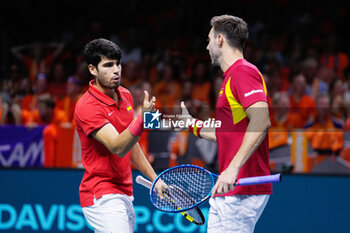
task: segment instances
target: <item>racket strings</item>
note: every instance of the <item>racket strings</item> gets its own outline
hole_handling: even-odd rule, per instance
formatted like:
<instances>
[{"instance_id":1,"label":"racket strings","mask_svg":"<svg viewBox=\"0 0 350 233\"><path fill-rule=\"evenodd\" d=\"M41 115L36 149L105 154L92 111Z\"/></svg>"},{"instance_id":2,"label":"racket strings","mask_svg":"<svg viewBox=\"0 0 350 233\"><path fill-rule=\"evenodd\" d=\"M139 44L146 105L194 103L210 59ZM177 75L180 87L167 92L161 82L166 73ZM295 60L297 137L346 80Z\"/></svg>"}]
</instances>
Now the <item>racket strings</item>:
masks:
<instances>
[{"instance_id":1,"label":"racket strings","mask_svg":"<svg viewBox=\"0 0 350 233\"><path fill-rule=\"evenodd\" d=\"M213 179L211 175L204 170L193 167L179 167L179 168L167 171L160 176L158 180L162 180L168 186L164 193L164 198L159 197L154 189L152 196L153 202L159 209L167 211L178 211L183 209L190 208L199 202L206 198L211 191L213 184Z\"/></svg>"}]
</instances>

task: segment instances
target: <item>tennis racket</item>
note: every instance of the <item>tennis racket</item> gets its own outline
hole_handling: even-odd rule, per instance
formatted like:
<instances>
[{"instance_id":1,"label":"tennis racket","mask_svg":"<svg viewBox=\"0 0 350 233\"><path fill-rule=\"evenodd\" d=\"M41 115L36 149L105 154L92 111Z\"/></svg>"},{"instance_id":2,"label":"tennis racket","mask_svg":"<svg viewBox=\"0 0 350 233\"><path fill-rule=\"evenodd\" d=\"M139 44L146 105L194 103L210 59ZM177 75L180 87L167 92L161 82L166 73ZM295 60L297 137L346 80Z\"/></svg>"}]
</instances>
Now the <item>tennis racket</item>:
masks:
<instances>
[{"instance_id":1,"label":"tennis racket","mask_svg":"<svg viewBox=\"0 0 350 233\"><path fill-rule=\"evenodd\" d=\"M197 225L202 225L205 223L205 219L203 214L199 207L194 208L180 213L189 221ZM135 181L139 184L140 184L149 189L151 189L153 183L141 176L137 176ZM188 199L190 199L189 195L175 185L172 185L168 186L168 189L179 194L180 195L184 196ZM170 199L168 195L165 194L164 197L167 201L171 202L175 202L174 201ZM193 203L195 203L194 200Z\"/></svg>"},{"instance_id":2,"label":"tennis racket","mask_svg":"<svg viewBox=\"0 0 350 233\"><path fill-rule=\"evenodd\" d=\"M203 168L198 166L187 164L189 165L182 165L170 168L160 173L153 183L151 188L150 195L152 203L159 210L172 213L181 212L194 208L209 198L215 183L215 178L219 176ZM234 184L234 186L250 185L279 182L281 181L281 177L280 173L275 175L261 176L238 179ZM167 187L164 192L172 201L168 201L168 200L159 196L154 188L155 186L161 179L168 187ZM179 189L185 192L188 195L184 195ZM178 189L171 188L174 186L178 187Z\"/></svg>"}]
</instances>

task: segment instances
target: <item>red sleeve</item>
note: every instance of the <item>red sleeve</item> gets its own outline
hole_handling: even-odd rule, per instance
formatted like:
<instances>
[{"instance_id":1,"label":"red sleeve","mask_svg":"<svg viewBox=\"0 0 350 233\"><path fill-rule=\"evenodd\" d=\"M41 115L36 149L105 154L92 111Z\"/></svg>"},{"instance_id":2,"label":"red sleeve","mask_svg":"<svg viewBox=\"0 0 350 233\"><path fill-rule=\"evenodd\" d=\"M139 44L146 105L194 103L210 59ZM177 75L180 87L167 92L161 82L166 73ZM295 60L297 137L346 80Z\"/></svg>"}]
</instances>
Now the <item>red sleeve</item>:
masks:
<instances>
[{"instance_id":1,"label":"red sleeve","mask_svg":"<svg viewBox=\"0 0 350 233\"><path fill-rule=\"evenodd\" d=\"M82 106L84 107L77 108L75 112L75 117L74 117L77 127L80 127L84 133L88 136L94 131L109 123L109 122L105 116L105 114L102 109L101 110L99 106L92 108L89 106Z\"/></svg>"},{"instance_id":2,"label":"red sleeve","mask_svg":"<svg viewBox=\"0 0 350 233\"><path fill-rule=\"evenodd\" d=\"M230 77L235 77L235 79L231 81L230 85L234 95L237 99L240 104L246 109L253 104L261 101L268 102L268 98L266 90L264 87L264 83L263 78L257 70L247 67L240 67L239 69L235 70L235 74Z\"/></svg>"}]
</instances>

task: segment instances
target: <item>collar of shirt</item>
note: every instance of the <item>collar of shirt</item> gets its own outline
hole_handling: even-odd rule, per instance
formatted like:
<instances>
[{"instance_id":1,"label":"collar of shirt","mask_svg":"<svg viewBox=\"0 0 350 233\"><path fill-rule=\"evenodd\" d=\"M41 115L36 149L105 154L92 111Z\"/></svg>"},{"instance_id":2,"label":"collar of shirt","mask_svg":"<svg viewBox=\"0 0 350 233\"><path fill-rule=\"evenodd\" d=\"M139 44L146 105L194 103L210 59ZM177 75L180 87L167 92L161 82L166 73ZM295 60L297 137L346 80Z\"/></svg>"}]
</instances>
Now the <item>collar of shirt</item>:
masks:
<instances>
[{"instance_id":1,"label":"collar of shirt","mask_svg":"<svg viewBox=\"0 0 350 233\"><path fill-rule=\"evenodd\" d=\"M223 77L226 77L228 73L229 73L232 68L233 70L233 66L234 67L238 64L244 61L244 58L241 58L237 60L223 73Z\"/></svg>"},{"instance_id":2,"label":"collar of shirt","mask_svg":"<svg viewBox=\"0 0 350 233\"><path fill-rule=\"evenodd\" d=\"M103 103L109 106L118 105L113 99L104 93L99 90L94 86L95 80L93 80L89 82L89 90L88 90L90 94ZM118 101L122 102L122 98L120 92L118 88L115 89L118 96Z\"/></svg>"}]
</instances>

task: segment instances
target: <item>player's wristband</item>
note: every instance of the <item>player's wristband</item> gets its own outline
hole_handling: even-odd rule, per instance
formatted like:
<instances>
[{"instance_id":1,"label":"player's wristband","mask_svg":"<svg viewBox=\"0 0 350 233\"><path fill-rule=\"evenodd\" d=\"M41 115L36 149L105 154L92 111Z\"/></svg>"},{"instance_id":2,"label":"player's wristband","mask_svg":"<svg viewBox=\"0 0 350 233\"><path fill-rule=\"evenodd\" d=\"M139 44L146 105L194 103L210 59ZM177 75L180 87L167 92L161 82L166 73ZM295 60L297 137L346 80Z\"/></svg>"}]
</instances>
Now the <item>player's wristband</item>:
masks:
<instances>
[{"instance_id":1,"label":"player's wristband","mask_svg":"<svg viewBox=\"0 0 350 233\"><path fill-rule=\"evenodd\" d=\"M196 119L195 120L195 121L192 128L192 125L189 126L189 131L191 132L196 136L200 138L201 138L200 133L201 130L203 126L203 124L200 124L199 128L197 125L197 122L200 120Z\"/></svg>"},{"instance_id":2,"label":"player's wristband","mask_svg":"<svg viewBox=\"0 0 350 233\"><path fill-rule=\"evenodd\" d=\"M143 122L140 112L133 120L128 127L129 130L132 135L140 137L142 134L144 129L143 128Z\"/></svg>"}]
</instances>

